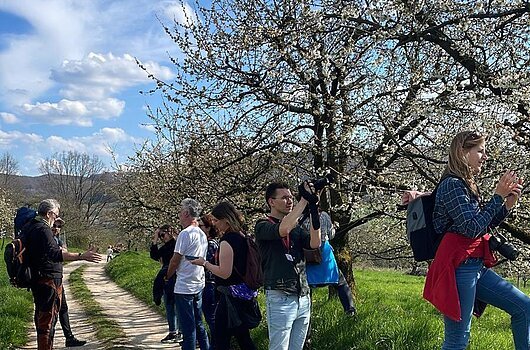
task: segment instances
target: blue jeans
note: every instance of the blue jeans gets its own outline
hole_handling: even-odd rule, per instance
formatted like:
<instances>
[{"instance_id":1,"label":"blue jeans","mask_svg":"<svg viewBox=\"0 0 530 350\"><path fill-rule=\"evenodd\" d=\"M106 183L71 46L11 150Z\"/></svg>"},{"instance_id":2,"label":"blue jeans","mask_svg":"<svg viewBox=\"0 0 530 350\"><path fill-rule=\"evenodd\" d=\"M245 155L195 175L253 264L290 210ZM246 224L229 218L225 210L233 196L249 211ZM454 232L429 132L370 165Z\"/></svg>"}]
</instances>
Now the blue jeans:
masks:
<instances>
[{"instance_id":1,"label":"blue jeans","mask_svg":"<svg viewBox=\"0 0 530 350\"><path fill-rule=\"evenodd\" d=\"M181 344L182 350L195 350L196 341L197 339L201 350L209 350L209 343L207 334L202 321L202 312L201 308L202 304L202 291L196 294L175 294L175 300L177 307L179 321L183 338L182 345Z\"/></svg>"},{"instance_id":2,"label":"blue jeans","mask_svg":"<svg viewBox=\"0 0 530 350\"><path fill-rule=\"evenodd\" d=\"M177 308L174 295L167 295L167 293L164 293L164 301L166 313L169 329L169 333L176 333L180 331L180 329L177 314Z\"/></svg>"},{"instance_id":3,"label":"blue jeans","mask_svg":"<svg viewBox=\"0 0 530 350\"><path fill-rule=\"evenodd\" d=\"M528 350L530 345L529 329L530 325L530 298L490 269L483 266L482 258L469 258L456 269L456 282L460 300L462 321L458 322L452 320L444 316L445 332L445 337L442 350L465 350L469 342L471 322L475 297L479 300L504 310L511 316L511 326L516 350Z\"/></svg>"},{"instance_id":4,"label":"blue jeans","mask_svg":"<svg viewBox=\"0 0 530 350\"><path fill-rule=\"evenodd\" d=\"M301 350L304 344L309 325L311 304L311 300L309 295L299 297L298 295L289 295L280 290L265 290L266 296L266 308L269 339L269 350Z\"/></svg>"}]
</instances>

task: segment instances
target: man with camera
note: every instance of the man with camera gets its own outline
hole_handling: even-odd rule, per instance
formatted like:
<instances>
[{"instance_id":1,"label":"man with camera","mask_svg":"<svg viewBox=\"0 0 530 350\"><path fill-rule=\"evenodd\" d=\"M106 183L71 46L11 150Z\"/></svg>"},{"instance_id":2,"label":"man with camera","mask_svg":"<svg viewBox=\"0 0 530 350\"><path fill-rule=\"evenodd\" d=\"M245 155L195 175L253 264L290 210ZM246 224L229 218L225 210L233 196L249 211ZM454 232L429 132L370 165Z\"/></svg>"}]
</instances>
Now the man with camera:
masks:
<instances>
[{"instance_id":1,"label":"man with camera","mask_svg":"<svg viewBox=\"0 0 530 350\"><path fill-rule=\"evenodd\" d=\"M321 244L318 214L318 205L319 197L313 183L305 181L299 188L301 200L294 206L294 198L287 184L283 183L272 183L267 187L265 195L266 202L270 209L266 219L259 220L256 224L255 229L256 240L260 249L264 274L264 285L266 296L267 319L269 336L269 349L302 350L309 324L311 303L305 268L304 248L309 249L319 248ZM310 210L311 225L309 233L305 232L298 225L298 221L307 205Z\"/></svg>"}]
</instances>

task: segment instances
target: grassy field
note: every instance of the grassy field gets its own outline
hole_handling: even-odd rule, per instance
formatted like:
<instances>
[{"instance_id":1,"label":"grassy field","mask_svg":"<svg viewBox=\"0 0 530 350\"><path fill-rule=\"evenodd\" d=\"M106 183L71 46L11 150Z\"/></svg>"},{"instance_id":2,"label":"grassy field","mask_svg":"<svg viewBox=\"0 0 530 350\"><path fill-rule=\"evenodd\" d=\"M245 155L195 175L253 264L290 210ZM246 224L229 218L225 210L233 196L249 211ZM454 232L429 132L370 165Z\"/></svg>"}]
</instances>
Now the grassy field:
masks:
<instances>
[{"instance_id":1,"label":"grassy field","mask_svg":"<svg viewBox=\"0 0 530 350\"><path fill-rule=\"evenodd\" d=\"M22 345L27 342L27 329L32 321L33 317L33 301L31 293L24 289L18 289L11 286L7 275L4 259L2 257L0 265L0 349L9 349L13 347Z\"/></svg>"},{"instance_id":2,"label":"grassy field","mask_svg":"<svg viewBox=\"0 0 530 350\"><path fill-rule=\"evenodd\" d=\"M312 328L313 349L349 349L380 350L440 349L443 336L443 323L440 315L433 307L421 298L424 278L411 276L392 271L356 270L356 301L359 315L355 318L345 316L339 301L334 298L328 301L327 288L316 289L313 294ZM6 274L3 259L0 265L0 292L3 296L0 301L0 349L8 349L12 346L22 345L26 340L26 328L31 325L32 313L32 302L31 293L10 286ZM153 279L159 268L158 263L150 259L147 253L128 252L121 254L107 265L108 272L117 283L147 303L158 312L163 313L163 307L153 305L151 292ZM489 306L484 316L473 320L470 350L513 349L509 317L501 311ZM252 336L259 349L266 349L268 343L265 317L263 323L252 331ZM263 312L263 293L260 293L260 300Z\"/></svg>"},{"instance_id":3,"label":"grassy field","mask_svg":"<svg viewBox=\"0 0 530 350\"><path fill-rule=\"evenodd\" d=\"M406 275L393 271L356 270L356 301L359 315L355 318L345 316L339 301L335 298L328 300L327 288L316 289L313 294L312 331L313 349L320 349L407 350L414 349L431 350L440 349L443 337L443 321L441 315L421 297L424 278ZM159 268L158 263L150 260L147 253L129 252L121 255L108 264L108 272L117 283L163 313L162 307L156 308L152 301L151 290L151 283ZM479 319L473 320L470 350L512 349L513 345L508 314L489 306L485 314ZM259 349L266 349L268 344L266 323L264 314L264 320L260 326L252 331L252 336ZM263 293L259 293L263 312Z\"/></svg>"}]
</instances>

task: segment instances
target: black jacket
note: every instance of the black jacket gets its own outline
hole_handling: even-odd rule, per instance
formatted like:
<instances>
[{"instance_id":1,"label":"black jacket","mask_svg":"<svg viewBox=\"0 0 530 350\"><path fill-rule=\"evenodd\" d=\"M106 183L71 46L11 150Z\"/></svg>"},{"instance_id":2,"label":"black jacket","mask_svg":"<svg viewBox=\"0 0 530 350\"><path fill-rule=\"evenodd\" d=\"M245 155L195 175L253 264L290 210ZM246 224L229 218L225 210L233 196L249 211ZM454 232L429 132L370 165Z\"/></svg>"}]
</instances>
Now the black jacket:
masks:
<instances>
[{"instance_id":1,"label":"black jacket","mask_svg":"<svg viewBox=\"0 0 530 350\"><path fill-rule=\"evenodd\" d=\"M21 234L23 242L26 246L27 252L26 256L34 278L42 277L55 278L62 278L63 274L63 268L62 264L63 260L62 251L56 241L50 227L41 217L37 216L29 224L24 226Z\"/></svg>"},{"instance_id":2,"label":"black jacket","mask_svg":"<svg viewBox=\"0 0 530 350\"><path fill-rule=\"evenodd\" d=\"M167 296L169 301L172 301L174 297L174 287L176 280L176 273L168 281L164 281L164 277L167 272L168 266L163 266L159 271L153 283L153 301L158 307L161 303L162 298L165 292Z\"/></svg>"}]
</instances>

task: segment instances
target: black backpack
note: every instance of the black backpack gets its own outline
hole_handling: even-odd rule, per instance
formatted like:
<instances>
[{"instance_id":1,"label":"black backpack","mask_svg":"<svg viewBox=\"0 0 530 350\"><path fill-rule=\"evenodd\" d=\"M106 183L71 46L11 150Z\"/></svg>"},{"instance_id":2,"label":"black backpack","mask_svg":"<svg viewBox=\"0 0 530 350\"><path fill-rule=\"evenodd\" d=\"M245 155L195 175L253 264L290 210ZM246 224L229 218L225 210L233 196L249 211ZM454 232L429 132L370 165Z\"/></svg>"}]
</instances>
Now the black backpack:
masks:
<instances>
[{"instance_id":1,"label":"black backpack","mask_svg":"<svg viewBox=\"0 0 530 350\"><path fill-rule=\"evenodd\" d=\"M433 223L433 215L436 193L440 184L445 178L449 177L460 178L454 175L447 175L440 180L430 195L421 196L408 203L407 208L406 225L407 237L413 253L414 260L418 262L426 261L434 259L436 252L444 234L436 234Z\"/></svg>"},{"instance_id":2,"label":"black backpack","mask_svg":"<svg viewBox=\"0 0 530 350\"><path fill-rule=\"evenodd\" d=\"M255 290L259 289L263 284L263 273L261 263L261 256L257 245L254 239L249 235L244 235L247 245L247 259L246 270L244 274L241 274L234 265L234 268L236 272L243 280L246 285L252 289Z\"/></svg>"},{"instance_id":3,"label":"black backpack","mask_svg":"<svg viewBox=\"0 0 530 350\"><path fill-rule=\"evenodd\" d=\"M437 186L431 194L419 197L410 202L407 206L407 237L413 253L414 260L419 262L433 259L443 236L436 234L432 220Z\"/></svg>"}]
</instances>

